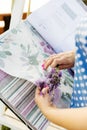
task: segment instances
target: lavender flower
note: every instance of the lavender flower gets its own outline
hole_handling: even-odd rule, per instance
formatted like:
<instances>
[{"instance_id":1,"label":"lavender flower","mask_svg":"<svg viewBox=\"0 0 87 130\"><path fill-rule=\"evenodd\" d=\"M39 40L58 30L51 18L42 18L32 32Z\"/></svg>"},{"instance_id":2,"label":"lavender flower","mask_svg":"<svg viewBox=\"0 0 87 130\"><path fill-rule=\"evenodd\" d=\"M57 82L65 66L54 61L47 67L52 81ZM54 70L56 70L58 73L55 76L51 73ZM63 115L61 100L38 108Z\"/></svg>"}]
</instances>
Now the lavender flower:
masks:
<instances>
[{"instance_id":1,"label":"lavender flower","mask_svg":"<svg viewBox=\"0 0 87 130\"><path fill-rule=\"evenodd\" d=\"M46 42L41 41L43 42L40 42L40 45L43 46L44 52L48 53L49 54L54 54L54 50L53 49L50 45L45 43Z\"/></svg>"},{"instance_id":2,"label":"lavender flower","mask_svg":"<svg viewBox=\"0 0 87 130\"><path fill-rule=\"evenodd\" d=\"M49 88L49 94L52 98L52 102L53 100L54 104L57 99L57 96L59 98L60 93L59 95L60 91L59 88L57 87L59 87L62 75L62 72L57 69L59 68L53 68L48 72L47 72L44 79L42 80L38 80L36 83L36 85L40 87L41 89L41 90L46 87L48 86ZM41 66L44 68L44 65ZM42 95L42 90L41 93Z\"/></svg>"}]
</instances>

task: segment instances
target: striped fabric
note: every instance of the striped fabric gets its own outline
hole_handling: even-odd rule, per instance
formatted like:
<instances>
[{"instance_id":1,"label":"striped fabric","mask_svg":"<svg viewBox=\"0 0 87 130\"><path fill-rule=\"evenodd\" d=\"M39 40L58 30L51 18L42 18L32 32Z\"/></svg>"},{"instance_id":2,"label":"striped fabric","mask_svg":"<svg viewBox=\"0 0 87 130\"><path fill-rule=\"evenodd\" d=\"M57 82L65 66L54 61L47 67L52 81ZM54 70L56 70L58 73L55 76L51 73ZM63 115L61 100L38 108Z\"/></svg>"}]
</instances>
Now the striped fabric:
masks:
<instances>
[{"instance_id":1,"label":"striped fabric","mask_svg":"<svg viewBox=\"0 0 87 130\"><path fill-rule=\"evenodd\" d=\"M28 128L30 125L30 129L35 130L35 129L40 130L45 130L47 125L48 125L48 121L47 120L42 114L39 109L36 105L34 100L35 90L35 85L30 82L23 79L19 79L19 78L12 77L8 75L10 78L7 79L7 85L5 84L1 90L0 93L2 96L2 100L3 98L4 97L6 101L8 106L10 107L10 106L12 107L12 111L18 115L20 115L21 119L28 125ZM0 75L6 75L8 74L3 73L1 70ZM1 81L6 80L7 77L6 76L2 79L3 80ZM1 85L0 83L0 87L1 89Z\"/></svg>"},{"instance_id":2,"label":"striped fabric","mask_svg":"<svg viewBox=\"0 0 87 130\"><path fill-rule=\"evenodd\" d=\"M15 77L8 75L2 71L0 71L1 80L0 83L0 97L3 102L21 119L25 124L26 125L28 126L29 130L46 130L47 127L49 123L48 121L40 111L40 110L35 103L34 98L35 94L35 90L36 86L32 83L26 80ZM61 97L59 102L58 100L58 107L68 107L70 103L70 98L72 90L73 83L73 79L67 71L64 71L63 74L63 79L61 83Z\"/></svg>"},{"instance_id":3,"label":"striped fabric","mask_svg":"<svg viewBox=\"0 0 87 130\"><path fill-rule=\"evenodd\" d=\"M4 73L1 69L0 71L0 81L4 79L8 74Z\"/></svg>"}]
</instances>

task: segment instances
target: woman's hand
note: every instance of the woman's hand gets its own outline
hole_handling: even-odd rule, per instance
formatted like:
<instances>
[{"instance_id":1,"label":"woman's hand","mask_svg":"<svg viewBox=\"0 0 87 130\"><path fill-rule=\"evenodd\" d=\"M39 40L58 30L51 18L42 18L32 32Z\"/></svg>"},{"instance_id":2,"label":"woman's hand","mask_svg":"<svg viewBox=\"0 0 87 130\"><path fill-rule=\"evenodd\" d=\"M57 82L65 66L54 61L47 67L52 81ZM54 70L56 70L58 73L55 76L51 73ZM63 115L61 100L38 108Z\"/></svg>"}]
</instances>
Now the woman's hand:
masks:
<instances>
[{"instance_id":1,"label":"woman's hand","mask_svg":"<svg viewBox=\"0 0 87 130\"><path fill-rule=\"evenodd\" d=\"M75 51L71 51L69 52L65 52L57 54L55 54L49 57L48 59L44 61L44 69L47 69L49 66L54 67L59 66L57 67L61 70L62 69L66 69L70 68L74 66L75 56Z\"/></svg>"},{"instance_id":2,"label":"woman's hand","mask_svg":"<svg viewBox=\"0 0 87 130\"><path fill-rule=\"evenodd\" d=\"M49 87L43 88L41 91L39 87L37 87L36 90L35 97L35 101L38 106L44 115L45 115L45 111L46 113L48 109L54 107L54 106L51 100L51 96L50 98L48 91L49 93Z\"/></svg>"}]
</instances>

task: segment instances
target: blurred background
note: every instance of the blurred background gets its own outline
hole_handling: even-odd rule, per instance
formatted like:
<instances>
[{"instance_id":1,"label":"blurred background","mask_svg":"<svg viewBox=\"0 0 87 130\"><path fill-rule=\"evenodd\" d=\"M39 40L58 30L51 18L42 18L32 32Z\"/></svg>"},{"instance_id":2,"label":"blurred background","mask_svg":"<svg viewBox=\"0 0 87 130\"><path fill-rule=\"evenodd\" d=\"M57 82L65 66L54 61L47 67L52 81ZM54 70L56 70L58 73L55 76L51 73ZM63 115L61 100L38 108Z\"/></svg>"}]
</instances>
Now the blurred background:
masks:
<instances>
[{"instance_id":1,"label":"blurred background","mask_svg":"<svg viewBox=\"0 0 87 130\"><path fill-rule=\"evenodd\" d=\"M0 0L0 34L7 30L9 26L11 13L12 7L14 0ZM28 5L29 7L29 0L25 0L26 1L24 6L24 10L23 13L24 11L23 19L25 19L26 18L28 9L31 11L30 12L36 11L35 10L48 2L50 0L30 0L31 1L30 4L30 9L29 9Z\"/></svg>"},{"instance_id":2,"label":"blurred background","mask_svg":"<svg viewBox=\"0 0 87 130\"><path fill-rule=\"evenodd\" d=\"M7 30L9 27L11 14L12 8L12 6L14 2L14 0L0 0L0 34ZM27 12L29 12L28 16L31 12L32 12L39 8L40 7L48 2L49 0L25 0L24 10L23 13L24 11L23 15L23 19L25 19L27 16ZM83 0L85 4L87 4L87 0ZM30 3L28 2L30 1ZM30 9L29 7L30 5Z\"/></svg>"}]
</instances>

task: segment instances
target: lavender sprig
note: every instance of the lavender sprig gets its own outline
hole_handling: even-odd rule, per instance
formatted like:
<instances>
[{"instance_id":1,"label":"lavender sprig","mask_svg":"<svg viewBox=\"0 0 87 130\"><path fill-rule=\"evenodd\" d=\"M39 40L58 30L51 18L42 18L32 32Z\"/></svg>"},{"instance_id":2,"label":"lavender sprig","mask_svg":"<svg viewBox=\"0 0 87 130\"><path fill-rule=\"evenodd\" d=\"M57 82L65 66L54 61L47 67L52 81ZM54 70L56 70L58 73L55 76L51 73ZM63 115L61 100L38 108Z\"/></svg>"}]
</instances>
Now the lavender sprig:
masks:
<instances>
[{"instance_id":1,"label":"lavender sprig","mask_svg":"<svg viewBox=\"0 0 87 130\"><path fill-rule=\"evenodd\" d=\"M41 79L36 82L36 85L40 87L41 89L41 94L43 94L42 91L42 89L48 86L49 88L49 94L52 98L52 100L54 103L56 99L54 98L57 97L55 98L59 97L59 93L60 91L58 87L59 87L62 75L62 72L58 70L57 66L56 68L50 68L52 69L48 72L46 72L45 77L44 79Z\"/></svg>"}]
</instances>

